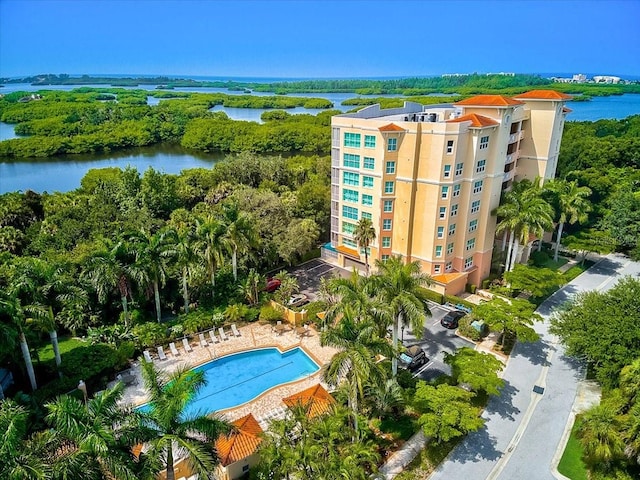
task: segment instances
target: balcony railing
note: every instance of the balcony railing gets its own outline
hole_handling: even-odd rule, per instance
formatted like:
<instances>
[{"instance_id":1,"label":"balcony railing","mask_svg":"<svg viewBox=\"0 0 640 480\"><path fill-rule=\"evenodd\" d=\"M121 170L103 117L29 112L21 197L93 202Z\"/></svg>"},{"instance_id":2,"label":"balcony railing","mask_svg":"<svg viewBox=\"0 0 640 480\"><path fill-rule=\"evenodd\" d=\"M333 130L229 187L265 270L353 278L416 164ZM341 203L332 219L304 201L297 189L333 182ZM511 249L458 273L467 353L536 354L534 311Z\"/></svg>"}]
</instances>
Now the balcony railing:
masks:
<instances>
[{"instance_id":1,"label":"balcony railing","mask_svg":"<svg viewBox=\"0 0 640 480\"><path fill-rule=\"evenodd\" d=\"M332 168L331 177L331 183L334 185L339 185L339 170L335 168Z\"/></svg>"},{"instance_id":2,"label":"balcony railing","mask_svg":"<svg viewBox=\"0 0 640 480\"><path fill-rule=\"evenodd\" d=\"M503 183L506 182L507 182L513 179L515 174L515 169L513 169L509 171L504 173L503 179Z\"/></svg>"}]
</instances>

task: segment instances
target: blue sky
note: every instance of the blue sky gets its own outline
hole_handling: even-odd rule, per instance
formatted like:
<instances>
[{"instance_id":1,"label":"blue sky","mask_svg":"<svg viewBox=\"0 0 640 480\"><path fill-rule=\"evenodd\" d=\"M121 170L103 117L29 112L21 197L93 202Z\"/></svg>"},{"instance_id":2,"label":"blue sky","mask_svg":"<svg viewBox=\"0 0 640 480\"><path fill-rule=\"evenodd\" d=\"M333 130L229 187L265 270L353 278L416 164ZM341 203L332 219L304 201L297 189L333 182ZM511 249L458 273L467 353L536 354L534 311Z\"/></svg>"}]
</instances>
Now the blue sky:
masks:
<instances>
[{"instance_id":1,"label":"blue sky","mask_svg":"<svg viewBox=\"0 0 640 480\"><path fill-rule=\"evenodd\" d=\"M21 76L48 73L162 74L243 77L352 77L434 75L445 73L494 72L550 73L554 72L640 75L640 0L616 1L365 1L259 1L45 0L0 0L0 76Z\"/></svg>"}]
</instances>

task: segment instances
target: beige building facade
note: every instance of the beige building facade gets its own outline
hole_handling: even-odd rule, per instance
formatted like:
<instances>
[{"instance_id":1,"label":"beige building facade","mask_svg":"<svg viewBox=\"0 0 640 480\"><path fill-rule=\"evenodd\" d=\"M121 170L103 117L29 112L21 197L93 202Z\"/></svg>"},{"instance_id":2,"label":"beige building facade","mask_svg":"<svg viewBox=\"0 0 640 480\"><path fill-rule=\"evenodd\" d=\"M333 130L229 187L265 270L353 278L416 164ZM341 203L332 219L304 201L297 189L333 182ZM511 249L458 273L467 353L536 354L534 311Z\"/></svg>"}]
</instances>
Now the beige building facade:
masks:
<instances>
[{"instance_id":1,"label":"beige building facade","mask_svg":"<svg viewBox=\"0 0 640 480\"><path fill-rule=\"evenodd\" d=\"M489 275L495 235L496 217L494 213L500 202L502 192L509 189L514 181L539 177L549 179L554 177L565 118L569 110L563 104L571 97L554 91L536 90L510 98L499 95L479 95L454 104L425 106L407 101L401 108L382 109L376 104L355 112L334 116L332 120L332 175L331 243L324 248L324 257L343 267L364 269L364 252L358 248L353 235L357 222L362 218L371 218L377 237L370 247L369 262L400 254L408 261L419 260L423 271L435 278L437 291L455 294L463 290L466 284L478 284Z\"/></svg>"}]
</instances>

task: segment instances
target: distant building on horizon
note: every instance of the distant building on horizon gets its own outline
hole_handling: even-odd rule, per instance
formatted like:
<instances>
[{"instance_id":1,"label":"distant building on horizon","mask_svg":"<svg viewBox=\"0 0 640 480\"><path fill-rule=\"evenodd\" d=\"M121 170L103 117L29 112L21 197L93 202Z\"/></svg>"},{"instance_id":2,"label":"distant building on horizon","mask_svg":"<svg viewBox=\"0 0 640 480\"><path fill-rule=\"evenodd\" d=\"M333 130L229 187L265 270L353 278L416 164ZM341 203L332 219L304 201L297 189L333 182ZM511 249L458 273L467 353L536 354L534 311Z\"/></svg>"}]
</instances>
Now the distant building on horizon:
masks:
<instances>
[{"instance_id":1,"label":"distant building on horizon","mask_svg":"<svg viewBox=\"0 0 640 480\"><path fill-rule=\"evenodd\" d=\"M337 115L332 118L331 227L330 243L323 248L323 258L342 267L364 269L364 253L353 238L356 225L361 218L371 218L377 237L370 247L370 264L376 259L384 260L393 255L402 255L406 261L419 260L424 272L430 274L436 282L434 289L442 293L455 294L462 292L467 284L478 284L489 275L495 237L496 211L502 195L517 179L554 178L566 114L571 111L563 105L571 96L549 90L535 90L510 98L499 95L479 95L453 104L425 105L409 102L398 108L381 109L379 104L366 107L357 112Z\"/></svg>"}]
</instances>

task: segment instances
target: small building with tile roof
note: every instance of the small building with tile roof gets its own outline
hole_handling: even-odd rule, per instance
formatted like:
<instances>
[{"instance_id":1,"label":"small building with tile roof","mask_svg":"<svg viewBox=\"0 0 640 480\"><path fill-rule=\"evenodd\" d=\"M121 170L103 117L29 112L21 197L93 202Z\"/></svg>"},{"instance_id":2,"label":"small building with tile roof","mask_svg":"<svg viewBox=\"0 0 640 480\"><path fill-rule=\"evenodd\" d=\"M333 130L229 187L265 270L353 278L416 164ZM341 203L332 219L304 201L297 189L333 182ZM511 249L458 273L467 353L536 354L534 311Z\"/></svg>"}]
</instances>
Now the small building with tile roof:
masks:
<instances>
[{"instance_id":1,"label":"small building with tile roof","mask_svg":"<svg viewBox=\"0 0 640 480\"><path fill-rule=\"evenodd\" d=\"M310 419L328 412L335 403L335 400L320 383L316 385L285 398L283 398L283 402L290 408L300 405L306 409L307 415Z\"/></svg>"},{"instance_id":2,"label":"small building with tile roof","mask_svg":"<svg viewBox=\"0 0 640 480\"><path fill-rule=\"evenodd\" d=\"M221 436L215 443L220 462L217 468L217 479L222 480L233 480L238 479L246 475L250 468L256 465L259 461L259 457L257 453L258 448L263 439L262 437L263 431L256 419L251 413L232 422L234 429L230 434Z\"/></svg>"}]
</instances>

